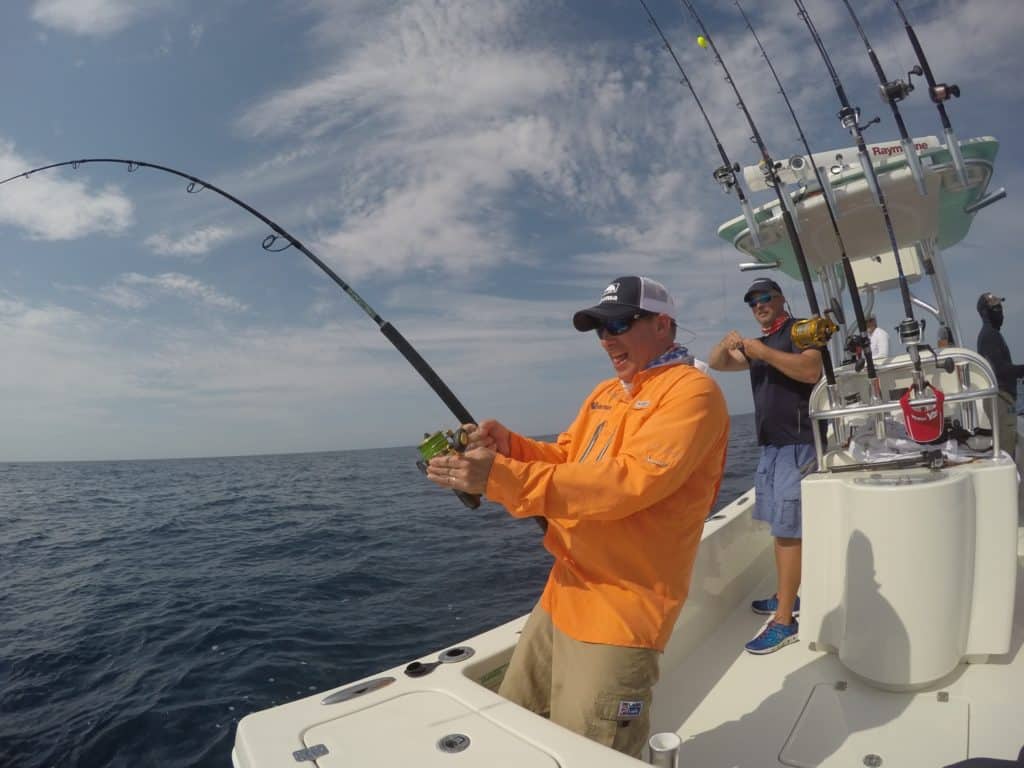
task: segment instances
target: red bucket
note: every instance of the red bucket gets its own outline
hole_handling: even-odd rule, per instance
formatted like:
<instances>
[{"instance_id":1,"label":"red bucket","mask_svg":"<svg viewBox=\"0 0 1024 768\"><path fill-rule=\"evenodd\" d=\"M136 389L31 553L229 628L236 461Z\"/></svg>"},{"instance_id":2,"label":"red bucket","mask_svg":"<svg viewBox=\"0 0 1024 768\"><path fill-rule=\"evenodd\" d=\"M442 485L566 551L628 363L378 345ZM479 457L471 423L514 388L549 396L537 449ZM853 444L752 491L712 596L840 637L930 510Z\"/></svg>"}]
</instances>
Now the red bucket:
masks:
<instances>
[{"instance_id":1,"label":"red bucket","mask_svg":"<svg viewBox=\"0 0 1024 768\"><path fill-rule=\"evenodd\" d=\"M935 441L943 434L944 426L944 393L927 382L924 387L934 393L935 402L918 406L911 406L910 401L912 390L908 389L899 400L903 413L906 430L910 438L917 443L930 443Z\"/></svg>"}]
</instances>

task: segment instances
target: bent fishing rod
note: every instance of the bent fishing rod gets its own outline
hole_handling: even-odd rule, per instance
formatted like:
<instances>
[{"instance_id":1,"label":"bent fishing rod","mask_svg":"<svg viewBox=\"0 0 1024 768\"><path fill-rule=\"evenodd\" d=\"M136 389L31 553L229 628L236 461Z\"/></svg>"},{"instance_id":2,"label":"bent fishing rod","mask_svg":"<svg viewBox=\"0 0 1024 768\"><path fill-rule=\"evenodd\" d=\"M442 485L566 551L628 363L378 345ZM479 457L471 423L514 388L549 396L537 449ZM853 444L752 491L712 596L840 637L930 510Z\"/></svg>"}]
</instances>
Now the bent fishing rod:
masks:
<instances>
[{"instance_id":1,"label":"bent fishing rod","mask_svg":"<svg viewBox=\"0 0 1024 768\"><path fill-rule=\"evenodd\" d=\"M821 316L810 272L792 212L792 201L777 174L777 165L771 156L738 88L722 58L712 36L690 0L680 0L700 29L701 34L698 43L702 48L710 47L716 62L722 69L726 81L731 87L737 99L737 105L744 115L752 134L752 138L762 155L762 170L769 186L774 188L780 205L783 222L797 261L811 313L802 343L794 339L798 346L819 349L830 398L834 401L837 395L835 391L836 381L827 341L837 329L833 320Z\"/></svg>"},{"instance_id":2,"label":"bent fishing rod","mask_svg":"<svg viewBox=\"0 0 1024 768\"><path fill-rule=\"evenodd\" d=\"M858 341L863 353L872 395L881 401L881 392L867 334L867 322L853 269L839 227L833 198L827 191L827 181L823 177L821 171L813 160L813 154L807 138L779 76L766 50L739 0L733 0L759 49L776 83L804 147L822 193L830 221L839 249L844 276L848 286L855 317L860 335Z\"/></svg>"},{"instance_id":3,"label":"bent fishing rod","mask_svg":"<svg viewBox=\"0 0 1024 768\"><path fill-rule=\"evenodd\" d=\"M794 0L799 15L807 27L829 73L841 105L837 116L842 126L847 129L855 140L865 179L874 194L880 209L894 258L905 316L898 329L901 342L905 345L913 364L913 381L915 394L921 395L925 387L918 346L922 345L920 324L915 318L907 280L902 266L897 239L885 196L878 179L864 140L863 131L870 124L879 122L879 118L874 118L865 125L860 125L860 109L851 105L841 81L821 38L802 0Z\"/></svg>"},{"instance_id":4,"label":"bent fishing rod","mask_svg":"<svg viewBox=\"0 0 1024 768\"><path fill-rule=\"evenodd\" d=\"M703 105L669 41L652 13L645 0L639 0L652 24L660 37L664 46L671 56L682 78L681 83L688 88L711 134L723 164L713 172L713 176L727 194L735 190L755 248L761 248L757 222L750 203L744 191L738 174L740 170L739 164L731 162Z\"/></svg>"},{"instance_id":5,"label":"bent fishing rod","mask_svg":"<svg viewBox=\"0 0 1024 768\"><path fill-rule=\"evenodd\" d=\"M924 197L927 193L922 167L916 148L903 119L898 103L907 97L914 89L910 76L914 74L921 75L923 70L918 66L911 70L906 81L888 79L880 62L852 5L849 0L842 0L866 48L868 55L879 81L880 94L883 101L889 104L900 135L900 142L919 193Z\"/></svg>"},{"instance_id":6,"label":"bent fishing rod","mask_svg":"<svg viewBox=\"0 0 1024 768\"><path fill-rule=\"evenodd\" d=\"M392 324L384 320L349 284L342 279L299 240L275 222L245 202L207 181L195 176L167 166L141 161L116 158L88 158L48 164L0 180L0 185L44 171L69 166L76 170L84 164L117 164L127 166L129 173L141 168L150 168L188 180L187 193L195 194L208 189L244 210L267 225L274 232L262 240L262 248L269 252L281 252L293 246L311 261L330 278L376 323L382 333L413 367L441 399L460 424L476 424L475 419L435 371ZM462 502L471 509L480 505L480 497L453 489ZM439 451L458 450L461 446L450 443L446 446L437 447ZM286 246L274 245L281 239L287 241ZM543 520L536 518L543 528Z\"/></svg>"},{"instance_id":7,"label":"bent fishing rod","mask_svg":"<svg viewBox=\"0 0 1024 768\"><path fill-rule=\"evenodd\" d=\"M944 103L951 98L960 96L960 87L954 84L937 83L921 44L902 7L899 0L892 0L904 24L908 37L920 65L908 73L908 88L913 88L910 84L911 75L923 73L929 88L929 96L938 109L946 140L946 146L952 158L960 183L966 187L968 181L966 167L960 149L960 145L953 131Z\"/></svg>"}]
</instances>

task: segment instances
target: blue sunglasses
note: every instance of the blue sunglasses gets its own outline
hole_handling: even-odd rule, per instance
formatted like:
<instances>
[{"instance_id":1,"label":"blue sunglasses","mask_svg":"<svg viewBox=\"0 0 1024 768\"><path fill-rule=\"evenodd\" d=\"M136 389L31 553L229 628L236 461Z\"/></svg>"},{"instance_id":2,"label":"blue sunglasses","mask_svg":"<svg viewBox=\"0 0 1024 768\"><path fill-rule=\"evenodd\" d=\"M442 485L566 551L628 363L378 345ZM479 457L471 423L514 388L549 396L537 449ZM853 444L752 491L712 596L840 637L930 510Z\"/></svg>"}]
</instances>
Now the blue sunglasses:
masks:
<instances>
[{"instance_id":1,"label":"blue sunglasses","mask_svg":"<svg viewBox=\"0 0 1024 768\"><path fill-rule=\"evenodd\" d=\"M636 320L646 317L652 316L653 313L645 312L639 312L628 318L613 319L607 321L595 329L598 337L603 339L606 335L611 336L619 336L624 334L630 330Z\"/></svg>"},{"instance_id":2,"label":"blue sunglasses","mask_svg":"<svg viewBox=\"0 0 1024 768\"><path fill-rule=\"evenodd\" d=\"M755 295L746 300L747 305L752 308L760 304L767 304L772 301L776 294L770 293L765 293L761 294Z\"/></svg>"}]
</instances>

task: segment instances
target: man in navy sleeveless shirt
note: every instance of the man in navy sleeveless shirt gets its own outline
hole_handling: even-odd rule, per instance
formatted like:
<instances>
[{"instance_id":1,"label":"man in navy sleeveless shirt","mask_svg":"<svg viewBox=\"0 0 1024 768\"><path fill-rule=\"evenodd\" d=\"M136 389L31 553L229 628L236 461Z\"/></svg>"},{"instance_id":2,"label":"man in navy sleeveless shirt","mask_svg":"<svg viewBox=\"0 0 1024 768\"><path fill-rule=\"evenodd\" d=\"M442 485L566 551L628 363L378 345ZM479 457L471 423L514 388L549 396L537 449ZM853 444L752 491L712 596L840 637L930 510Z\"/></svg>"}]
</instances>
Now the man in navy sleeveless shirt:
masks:
<instances>
[{"instance_id":1,"label":"man in navy sleeveless shirt","mask_svg":"<svg viewBox=\"0 0 1024 768\"><path fill-rule=\"evenodd\" d=\"M771 617L760 633L745 646L748 651L757 654L770 653L798 640L798 622L802 532L800 498L800 479L814 465L815 455L813 434L807 406L811 390L821 375L822 365L820 351L798 349L790 338L791 327L797 321L786 312L784 294L774 279L758 278L743 296L761 329L760 338L745 338L735 330L727 334L711 351L709 362L713 369L725 371L749 370L754 401L757 438L761 453L756 477L754 518L770 523L774 544L778 587L774 596L752 602L754 612Z\"/></svg>"}]
</instances>

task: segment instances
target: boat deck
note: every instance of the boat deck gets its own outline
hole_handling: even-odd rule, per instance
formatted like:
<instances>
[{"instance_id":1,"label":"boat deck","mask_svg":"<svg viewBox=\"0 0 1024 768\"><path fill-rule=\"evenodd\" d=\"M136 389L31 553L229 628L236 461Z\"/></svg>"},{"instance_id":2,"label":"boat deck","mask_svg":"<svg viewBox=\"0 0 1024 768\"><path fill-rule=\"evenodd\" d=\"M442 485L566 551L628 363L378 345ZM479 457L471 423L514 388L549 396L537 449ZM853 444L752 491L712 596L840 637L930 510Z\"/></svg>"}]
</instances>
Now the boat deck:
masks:
<instances>
[{"instance_id":1,"label":"boat deck","mask_svg":"<svg viewBox=\"0 0 1024 768\"><path fill-rule=\"evenodd\" d=\"M769 594L775 585L768 531L749 517L754 495L748 492L709 520L695 566L691 593L662 661L662 677L653 693L652 732L677 732L683 740L678 765L696 768L763 768L767 766L884 766L942 768L972 756L1014 759L1024 742L1024 537L1018 544L1016 602L1010 652L984 664L962 665L938 685L913 693L888 693L861 683L831 654L815 651L802 641L767 656L750 656L743 647L765 620L749 611L749 601ZM360 765L471 766L475 768L622 768L640 763L572 733L494 694L526 616L467 640L471 653L437 666L443 654L428 654L417 660L431 668L425 676L410 676L404 664L364 680L245 716L239 725L233 757L235 768L263 768L300 763L325 768ZM464 739L466 752L453 756L440 748L450 739Z\"/></svg>"},{"instance_id":2,"label":"boat deck","mask_svg":"<svg viewBox=\"0 0 1024 768\"><path fill-rule=\"evenodd\" d=\"M765 618L749 611L749 600L743 601L725 621L676 667L666 671L656 690L651 732L676 731L683 740L679 765L730 768L778 766L945 766L968 757L1016 758L1024 742L1024 636L1024 535L1020 532L1015 617L1010 652L981 664L962 665L940 683L913 693L884 692L858 681L832 654L816 651L803 641L761 657L744 652L743 645L761 629ZM749 595L750 600L771 594L775 581L768 579Z\"/></svg>"}]
</instances>

